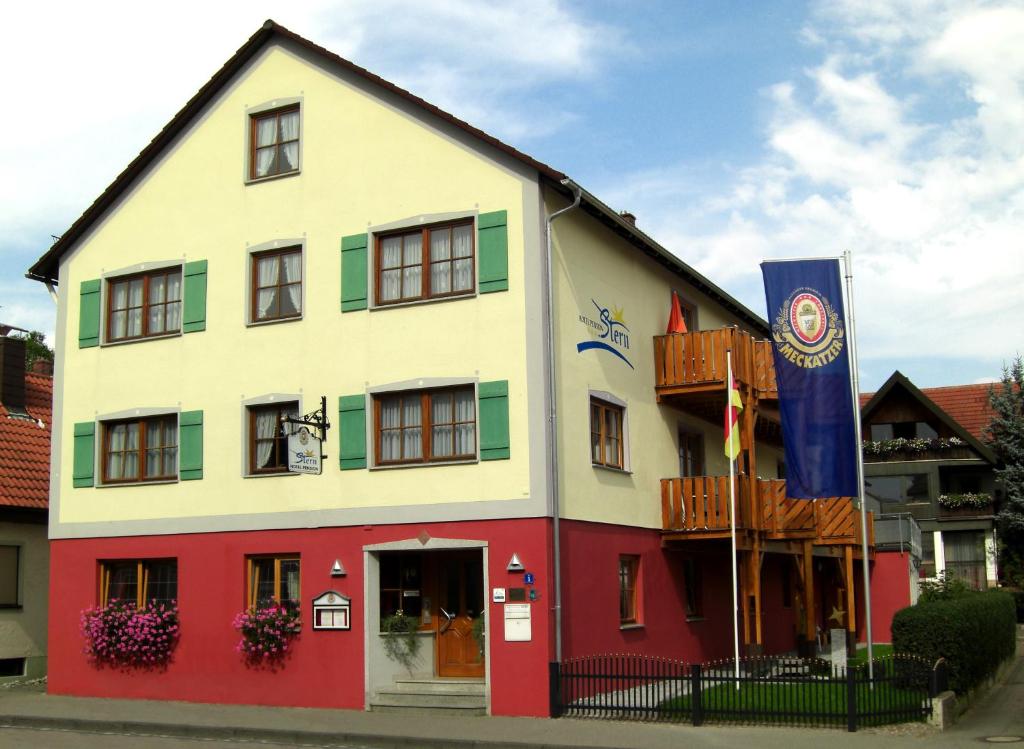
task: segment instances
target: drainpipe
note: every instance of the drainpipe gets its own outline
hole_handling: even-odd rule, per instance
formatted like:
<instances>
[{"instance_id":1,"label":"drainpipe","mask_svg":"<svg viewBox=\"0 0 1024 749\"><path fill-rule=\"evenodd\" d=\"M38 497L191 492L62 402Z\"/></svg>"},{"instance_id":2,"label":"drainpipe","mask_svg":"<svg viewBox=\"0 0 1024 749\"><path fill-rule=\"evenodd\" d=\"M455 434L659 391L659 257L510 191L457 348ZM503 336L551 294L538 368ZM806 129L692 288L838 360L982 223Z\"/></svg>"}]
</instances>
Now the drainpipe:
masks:
<instances>
[{"instance_id":1,"label":"drainpipe","mask_svg":"<svg viewBox=\"0 0 1024 749\"><path fill-rule=\"evenodd\" d=\"M555 631L555 662L560 663L562 659L562 613L560 559L560 516L557 427L555 350L554 345L554 321L553 260L551 226L555 219L580 205L582 189L568 178L560 182L573 191L574 199L572 204L547 216L545 229L546 239L546 312L547 320L546 351L548 370L548 396L549 400L548 437L551 446L549 480L553 521L553 560Z\"/></svg>"}]
</instances>

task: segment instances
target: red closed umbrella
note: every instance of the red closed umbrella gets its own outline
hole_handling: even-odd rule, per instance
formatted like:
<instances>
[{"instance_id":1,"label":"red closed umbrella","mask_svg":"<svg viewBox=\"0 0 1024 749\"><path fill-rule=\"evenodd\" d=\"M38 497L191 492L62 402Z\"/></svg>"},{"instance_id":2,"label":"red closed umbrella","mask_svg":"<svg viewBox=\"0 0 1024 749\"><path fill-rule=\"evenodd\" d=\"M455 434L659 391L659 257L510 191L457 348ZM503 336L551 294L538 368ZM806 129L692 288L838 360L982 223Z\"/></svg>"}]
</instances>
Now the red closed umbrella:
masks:
<instances>
[{"instance_id":1,"label":"red closed umbrella","mask_svg":"<svg viewBox=\"0 0 1024 749\"><path fill-rule=\"evenodd\" d=\"M683 315L679 298L676 292L672 291L671 309L666 334L680 333L684 333L688 332Z\"/></svg>"}]
</instances>

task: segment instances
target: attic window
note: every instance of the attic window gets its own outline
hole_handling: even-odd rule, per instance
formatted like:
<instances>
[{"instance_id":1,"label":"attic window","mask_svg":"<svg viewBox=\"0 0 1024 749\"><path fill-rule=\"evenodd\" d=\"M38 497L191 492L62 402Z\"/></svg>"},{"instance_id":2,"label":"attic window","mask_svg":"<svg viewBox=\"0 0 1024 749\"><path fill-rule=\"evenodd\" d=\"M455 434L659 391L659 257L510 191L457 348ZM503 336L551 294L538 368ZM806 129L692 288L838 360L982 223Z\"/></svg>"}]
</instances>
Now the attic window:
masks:
<instances>
[{"instance_id":1,"label":"attic window","mask_svg":"<svg viewBox=\"0 0 1024 749\"><path fill-rule=\"evenodd\" d=\"M295 105L284 108L252 115L250 119L250 161L249 178L254 180L297 172L299 168L300 117L299 107Z\"/></svg>"}]
</instances>

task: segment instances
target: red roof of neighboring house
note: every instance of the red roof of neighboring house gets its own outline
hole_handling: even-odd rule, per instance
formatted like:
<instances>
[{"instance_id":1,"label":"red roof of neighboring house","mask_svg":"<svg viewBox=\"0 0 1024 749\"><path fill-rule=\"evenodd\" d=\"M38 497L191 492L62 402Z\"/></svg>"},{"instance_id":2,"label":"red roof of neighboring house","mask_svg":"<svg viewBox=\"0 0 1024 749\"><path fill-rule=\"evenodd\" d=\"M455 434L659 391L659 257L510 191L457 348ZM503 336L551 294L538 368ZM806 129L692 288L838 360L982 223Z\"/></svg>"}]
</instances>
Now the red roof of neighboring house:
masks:
<instances>
[{"instance_id":1,"label":"red roof of neighboring house","mask_svg":"<svg viewBox=\"0 0 1024 749\"><path fill-rule=\"evenodd\" d=\"M51 413L53 377L29 372L25 376L25 388L26 410L31 418L12 416L6 407L0 403L0 506L42 509L48 508L49 483Z\"/></svg>"},{"instance_id":2,"label":"red roof of neighboring house","mask_svg":"<svg viewBox=\"0 0 1024 749\"><path fill-rule=\"evenodd\" d=\"M946 413L980 441L985 442L985 430L994 415L989 403L989 395L990 383L929 388L922 388L922 392Z\"/></svg>"},{"instance_id":3,"label":"red roof of neighboring house","mask_svg":"<svg viewBox=\"0 0 1024 749\"><path fill-rule=\"evenodd\" d=\"M981 442L985 442L985 430L994 414L989 404L988 394L991 384L982 384L962 385L926 388L921 388L922 393L973 436ZM859 398L861 409L874 397L875 393L861 393Z\"/></svg>"}]
</instances>

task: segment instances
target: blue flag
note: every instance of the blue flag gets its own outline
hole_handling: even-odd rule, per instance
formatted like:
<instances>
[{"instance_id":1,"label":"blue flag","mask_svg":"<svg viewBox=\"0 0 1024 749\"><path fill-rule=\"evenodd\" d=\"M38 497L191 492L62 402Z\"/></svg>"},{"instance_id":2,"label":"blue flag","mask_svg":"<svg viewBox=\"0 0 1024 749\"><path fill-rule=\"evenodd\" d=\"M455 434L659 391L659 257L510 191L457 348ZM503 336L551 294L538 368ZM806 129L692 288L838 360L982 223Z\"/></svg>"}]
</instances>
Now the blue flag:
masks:
<instances>
[{"instance_id":1,"label":"blue flag","mask_svg":"<svg viewBox=\"0 0 1024 749\"><path fill-rule=\"evenodd\" d=\"M858 496L857 477L857 449L849 361L849 334L843 304L839 259L794 261L766 261L762 266L778 387L786 467L787 497L807 499L842 496Z\"/></svg>"}]
</instances>

